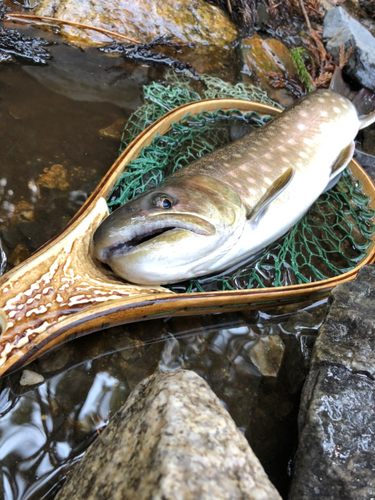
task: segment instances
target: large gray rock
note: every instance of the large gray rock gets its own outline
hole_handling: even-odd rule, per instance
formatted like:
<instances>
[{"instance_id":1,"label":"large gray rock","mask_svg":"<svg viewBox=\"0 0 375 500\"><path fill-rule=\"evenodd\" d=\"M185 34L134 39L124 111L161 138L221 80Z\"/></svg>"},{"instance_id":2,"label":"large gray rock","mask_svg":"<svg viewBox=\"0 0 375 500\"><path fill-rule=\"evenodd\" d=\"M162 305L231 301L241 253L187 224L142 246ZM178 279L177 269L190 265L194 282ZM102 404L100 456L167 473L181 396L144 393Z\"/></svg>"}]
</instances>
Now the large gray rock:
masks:
<instances>
[{"instance_id":1,"label":"large gray rock","mask_svg":"<svg viewBox=\"0 0 375 500\"><path fill-rule=\"evenodd\" d=\"M332 293L332 306L314 347L310 371L303 390L299 419L300 434L293 481L289 500L312 500L317 498L331 500L369 500L375 497L375 380L375 343L374 339L375 323L375 267L367 266L360 271L356 280L337 286Z\"/></svg>"},{"instance_id":2,"label":"large gray rock","mask_svg":"<svg viewBox=\"0 0 375 500\"><path fill-rule=\"evenodd\" d=\"M184 370L174 372L156 373L138 385L131 394L123 408L116 414L106 429L92 445L71 478L57 495L56 500L79 498L87 500L101 499L122 500L162 500L218 500L222 499L233 500L282 500L270 482L243 435L239 431L228 413L203 379L193 372Z\"/></svg>"},{"instance_id":3,"label":"large gray rock","mask_svg":"<svg viewBox=\"0 0 375 500\"><path fill-rule=\"evenodd\" d=\"M354 47L353 52L345 68L348 74L356 79L360 84L375 91L375 39L365 27L353 18L341 7L328 10L324 20L324 28L323 37L326 42L326 48L333 56L338 64L341 45L344 45L346 52L350 47Z\"/></svg>"},{"instance_id":4,"label":"large gray rock","mask_svg":"<svg viewBox=\"0 0 375 500\"><path fill-rule=\"evenodd\" d=\"M321 328L314 348L312 361L313 365L336 365L345 367L351 372L361 373L375 377L375 268L371 266L362 268L356 280L336 287L332 292L331 296L333 300L330 310L325 322Z\"/></svg>"}]
</instances>

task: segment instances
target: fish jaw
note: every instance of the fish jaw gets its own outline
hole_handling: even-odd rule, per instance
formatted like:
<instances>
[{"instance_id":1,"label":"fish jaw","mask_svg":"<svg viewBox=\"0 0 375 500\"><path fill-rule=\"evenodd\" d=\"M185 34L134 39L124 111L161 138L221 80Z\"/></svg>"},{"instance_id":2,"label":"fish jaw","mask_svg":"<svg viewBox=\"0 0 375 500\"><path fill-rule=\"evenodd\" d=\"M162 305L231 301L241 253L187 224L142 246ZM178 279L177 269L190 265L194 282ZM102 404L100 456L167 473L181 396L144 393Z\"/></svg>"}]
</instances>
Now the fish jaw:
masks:
<instances>
[{"instance_id":1,"label":"fish jaw","mask_svg":"<svg viewBox=\"0 0 375 500\"><path fill-rule=\"evenodd\" d=\"M207 273L215 259L219 258L239 240L246 223L246 211L237 193L224 183L204 176L194 176L194 178L179 178L171 185L166 184L124 205L111 214L95 232L93 240L93 253L96 258L109 265L116 274L131 282L139 284L158 284L182 281L191 277ZM171 209L165 210L154 208L155 200L168 196L172 203Z\"/></svg>"},{"instance_id":2,"label":"fish jaw","mask_svg":"<svg viewBox=\"0 0 375 500\"><path fill-rule=\"evenodd\" d=\"M99 230L94 234L94 253L96 258L104 263L110 263L115 256L123 256L134 251L146 241L153 238L154 242L164 234L171 231L175 232L183 230L206 236L216 234L216 229L214 225L204 219L193 214L179 213L174 213L170 215L162 213L152 213L150 214L132 218L130 223L126 225L115 226L110 218L106 219L107 223L102 225ZM106 246L96 244L108 225L109 230L106 236Z\"/></svg>"}]
</instances>

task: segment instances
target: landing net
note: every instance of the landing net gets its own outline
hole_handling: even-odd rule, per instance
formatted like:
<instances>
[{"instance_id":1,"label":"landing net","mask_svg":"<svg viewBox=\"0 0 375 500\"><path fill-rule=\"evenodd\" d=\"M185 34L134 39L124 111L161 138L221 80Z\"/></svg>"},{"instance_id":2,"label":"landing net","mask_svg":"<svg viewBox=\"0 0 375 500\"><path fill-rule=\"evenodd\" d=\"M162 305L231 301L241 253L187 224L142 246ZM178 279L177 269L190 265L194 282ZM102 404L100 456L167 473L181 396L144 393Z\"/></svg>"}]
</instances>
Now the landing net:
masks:
<instances>
[{"instance_id":1,"label":"landing net","mask_svg":"<svg viewBox=\"0 0 375 500\"><path fill-rule=\"evenodd\" d=\"M319 198L306 214L287 234L283 239L269 246L256 259L218 275L200 278L168 287L177 292L208 291L246 289L299 284L331 278L352 270L365 256L375 230L373 222L375 211L369 207L369 199L363 192L360 183L347 168L337 185ZM212 113L202 112L195 116L188 115L178 122L173 124L171 129L165 136L157 136L149 146L143 148L139 157L130 163L117 182L108 199L109 209L113 210L147 190L152 189L170 174L210 152L267 123L272 117L252 112L245 115L236 109L229 111L218 110ZM132 114L123 132L120 154L132 140L149 125L175 107L191 102L208 98L225 98L232 97L276 105L266 94L254 86L230 85L217 78L202 76L199 89L193 89L189 80L185 78L163 85L155 82L144 88L145 104Z\"/></svg>"}]
</instances>

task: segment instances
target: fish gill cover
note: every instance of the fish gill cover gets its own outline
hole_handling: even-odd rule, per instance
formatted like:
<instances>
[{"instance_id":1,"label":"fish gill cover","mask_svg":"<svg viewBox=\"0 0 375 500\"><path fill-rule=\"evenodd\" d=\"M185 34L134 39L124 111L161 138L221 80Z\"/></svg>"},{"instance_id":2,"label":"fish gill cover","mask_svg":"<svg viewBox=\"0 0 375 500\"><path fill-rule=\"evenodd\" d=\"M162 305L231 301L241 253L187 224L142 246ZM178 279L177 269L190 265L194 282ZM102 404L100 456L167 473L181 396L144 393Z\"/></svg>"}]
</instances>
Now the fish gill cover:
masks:
<instances>
[{"instance_id":1,"label":"fish gill cover","mask_svg":"<svg viewBox=\"0 0 375 500\"><path fill-rule=\"evenodd\" d=\"M365 256L375 230L374 220L375 212L369 206L369 198L363 192L360 183L347 168L337 186L322 194L301 220L280 240L264 249L260 255L226 272L167 286L175 292L218 291L293 285L328 279L352 270ZM226 112L219 110L212 113L203 112L195 116L188 115L178 122L173 124L171 129L165 136L157 136L150 145L144 148L137 159L132 161L120 177L107 200L111 211L147 190L152 189L170 174L201 157L251 131L251 128L262 126L273 118L252 112L245 115L236 109ZM239 84L231 85L217 78L201 75L198 84L184 75L178 76L170 72L166 86L155 82L143 88L145 103L131 116L124 129L120 149L120 154L134 138L148 126L169 111L181 105L198 100L214 98L239 98L279 106L256 86ZM198 92L193 89L194 84Z\"/></svg>"}]
</instances>

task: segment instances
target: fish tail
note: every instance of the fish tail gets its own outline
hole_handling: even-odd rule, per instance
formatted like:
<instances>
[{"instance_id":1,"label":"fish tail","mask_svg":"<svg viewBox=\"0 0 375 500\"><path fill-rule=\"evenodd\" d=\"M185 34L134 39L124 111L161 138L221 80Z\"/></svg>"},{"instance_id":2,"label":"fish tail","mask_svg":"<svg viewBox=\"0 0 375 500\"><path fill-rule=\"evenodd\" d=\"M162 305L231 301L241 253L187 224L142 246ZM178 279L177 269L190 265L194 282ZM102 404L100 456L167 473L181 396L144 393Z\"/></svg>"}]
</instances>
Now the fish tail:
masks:
<instances>
[{"instance_id":1,"label":"fish tail","mask_svg":"<svg viewBox=\"0 0 375 500\"><path fill-rule=\"evenodd\" d=\"M356 108L360 123L360 129L361 129L375 122L375 93L366 88L362 88L358 91L352 90L348 84L343 80L341 67L336 67L335 71L330 84L330 89L350 100L355 107Z\"/></svg>"}]
</instances>

